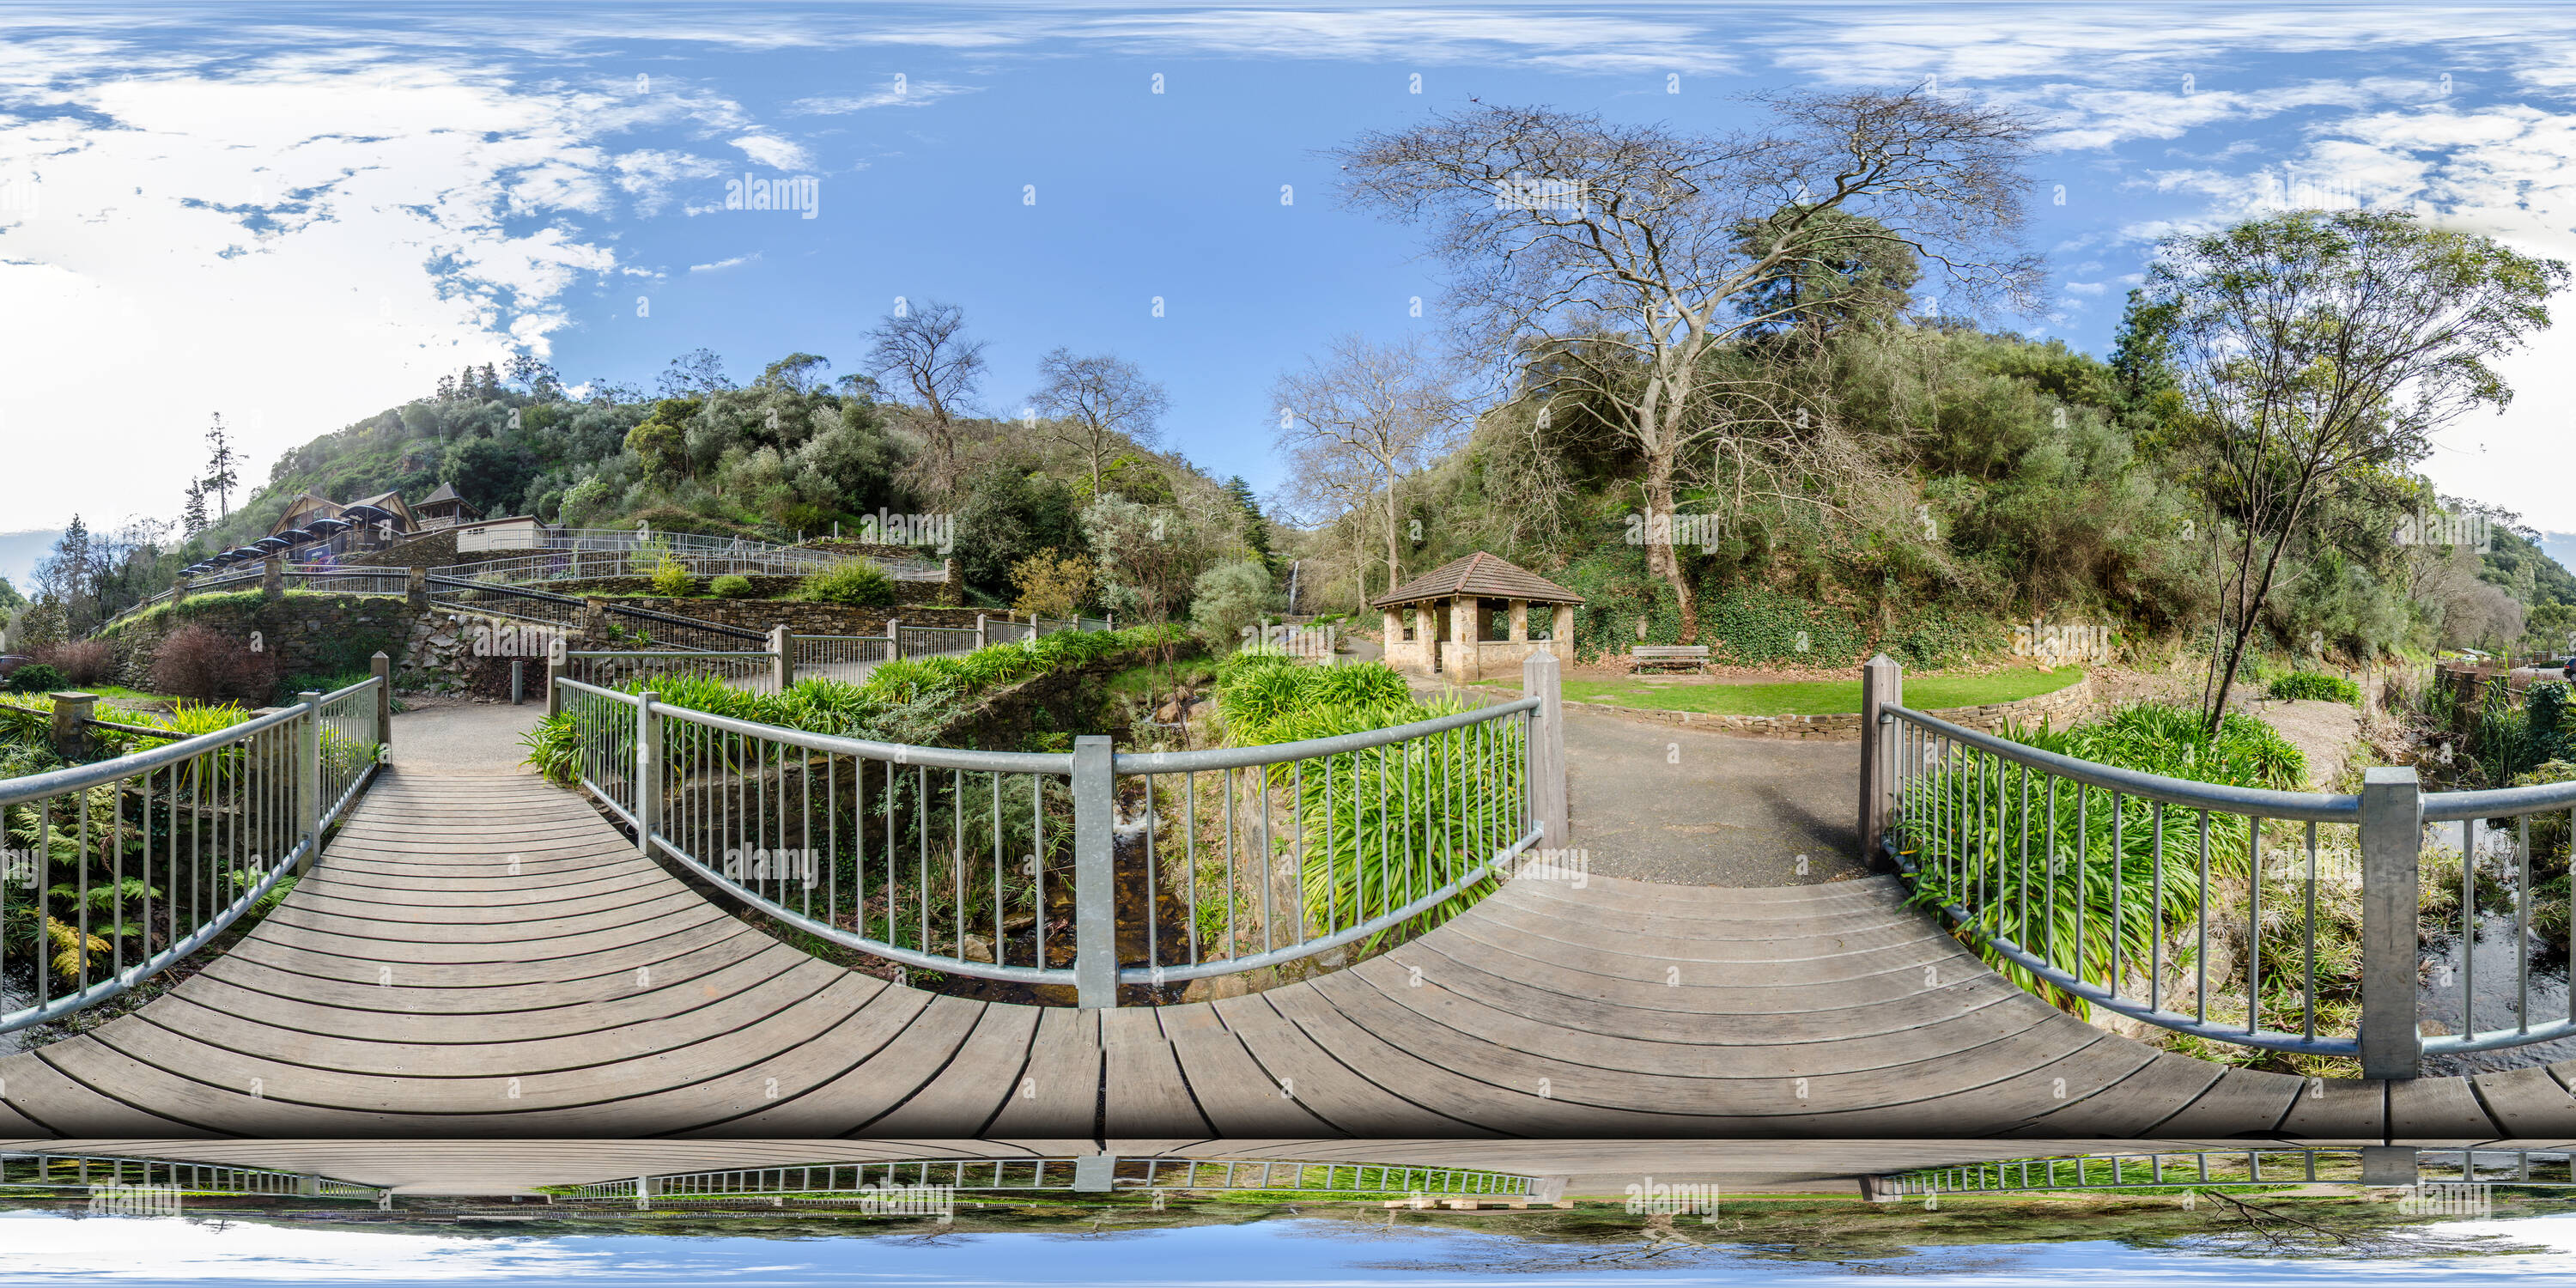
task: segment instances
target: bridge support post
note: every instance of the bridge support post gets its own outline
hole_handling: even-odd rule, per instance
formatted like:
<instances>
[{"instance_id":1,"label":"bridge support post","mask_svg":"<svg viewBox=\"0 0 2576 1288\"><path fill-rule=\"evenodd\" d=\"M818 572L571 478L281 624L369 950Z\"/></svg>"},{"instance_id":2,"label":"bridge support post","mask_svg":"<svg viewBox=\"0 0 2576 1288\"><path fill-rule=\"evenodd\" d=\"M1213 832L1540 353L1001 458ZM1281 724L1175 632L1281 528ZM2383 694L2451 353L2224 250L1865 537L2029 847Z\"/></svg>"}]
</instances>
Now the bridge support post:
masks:
<instances>
[{"instance_id":1,"label":"bridge support post","mask_svg":"<svg viewBox=\"0 0 2576 1288\"><path fill-rule=\"evenodd\" d=\"M1104 734L1076 736L1070 785L1075 807L1075 973L1078 1006L1083 1009L1105 1009L1117 1006L1117 966L1114 846L1114 784L1112 739Z\"/></svg>"},{"instance_id":2,"label":"bridge support post","mask_svg":"<svg viewBox=\"0 0 2576 1288\"><path fill-rule=\"evenodd\" d=\"M2419 989L2418 956L2419 870L2423 809L2418 774L2412 767L2379 767L2366 769L2360 807L2363 878L2363 992L2359 1039L2363 1077L2396 1081L2418 1077L2423 1049L2417 1011Z\"/></svg>"},{"instance_id":3,"label":"bridge support post","mask_svg":"<svg viewBox=\"0 0 2576 1288\"><path fill-rule=\"evenodd\" d=\"M390 748L391 685L391 660L385 652L380 650L372 655L370 662L371 673L376 681L374 696L375 720L374 725L375 741L381 748Z\"/></svg>"},{"instance_id":4,"label":"bridge support post","mask_svg":"<svg viewBox=\"0 0 2576 1288\"><path fill-rule=\"evenodd\" d=\"M2361 1149L2362 1183L2366 1185L2397 1186L2413 1186L2420 1182L2418 1150L2411 1146L2365 1146Z\"/></svg>"},{"instance_id":5,"label":"bridge support post","mask_svg":"<svg viewBox=\"0 0 2576 1288\"><path fill-rule=\"evenodd\" d=\"M74 692L56 692L48 695L52 702L51 741L56 754L68 760L76 761L86 757L90 740L87 724L93 717L97 697L93 694Z\"/></svg>"},{"instance_id":6,"label":"bridge support post","mask_svg":"<svg viewBox=\"0 0 2576 1288\"><path fill-rule=\"evenodd\" d=\"M299 875L309 873L317 862L322 843L322 813L320 764L321 738L320 690L306 690L297 695L303 713L297 723L298 737L295 796L298 823L310 840L296 869Z\"/></svg>"},{"instance_id":7,"label":"bridge support post","mask_svg":"<svg viewBox=\"0 0 2576 1288\"><path fill-rule=\"evenodd\" d=\"M563 639L559 635L549 648L546 675L546 713L548 720L562 715L562 693L559 682L566 677L568 663Z\"/></svg>"},{"instance_id":8,"label":"bridge support post","mask_svg":"<svg viewBox=\"0 0 2576 1288\"><path fill-rule=\"evenodd\" d=\"M772 654L773 678L777 691L783 692L794 683L794 638L786 624L775 624L770 632L769 647Z\"/></svg>"},{"instance_id":9,"label":"bridge support post","mask_svg":"<svg viewBox=\"0 0 2576 1288\"><path fill-rule=\"evenodd\" d=\"M1884 707L1902 704L1902 674L1900 664L1883 653L1873 656L1862 668L1859 834L1862 848L1861 859L1874 871L1892 871L1894 866L1884 857L1883 839L1895 805L1895 725L1882 722Z\"/></svg>"},{"instance_id":10,"label":"bridge support post","mask_svg":"<svg viewBox=\"0 0 2576 1288\"><path fill-rule=\"evenodd\" d=\"M651 838L659 823L662 752L661 730L654 716L659 694L647 689L638 696L638 716L637 757L634 798L639 855L652 858Z\"/></svg>"},{"instance_id":11,"label":"bridge support post","mask_svg":"<svg viewBox=\"0 0 2576 1288\"><path fill-rule=\"evenodd\" d=\"M1557 851L1566 848L1570 827L1562 705L1560 661L1552 651L1533 651L1523 659L1523 696L1540 698L1538 718L1527 732L1526 769L1532 821L1541 827L1540 847Z\"/></svg>"}]
</instances>

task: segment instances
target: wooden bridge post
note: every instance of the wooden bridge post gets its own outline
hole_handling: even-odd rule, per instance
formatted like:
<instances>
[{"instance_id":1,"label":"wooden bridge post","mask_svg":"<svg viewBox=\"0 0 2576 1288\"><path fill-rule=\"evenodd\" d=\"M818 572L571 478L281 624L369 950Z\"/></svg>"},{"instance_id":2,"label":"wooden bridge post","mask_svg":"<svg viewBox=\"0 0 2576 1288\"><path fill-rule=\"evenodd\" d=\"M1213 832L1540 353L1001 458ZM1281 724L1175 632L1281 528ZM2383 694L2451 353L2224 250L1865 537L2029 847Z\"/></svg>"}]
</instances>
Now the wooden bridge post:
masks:
<instances>
[{"instance_id":1,"label":"wooden bridge post","mask_svg":"<svg viewBox=\"0 0 2576 1288\"><path fill-rule=\"evenodd\" d=\"M2363 994L2359 1038L2362 1072L2365 1079L2406 1080L2419 1076L2423 1045L2418 1024L2419 968L2418 964L2419 872L2423 810L2418 773L2411 767L2366 768L2360 814L2363 878Z\"/></svg>"},{"instance_id":2,"label":"wooden bridge post","mask_svg":"<svg viewBox=\"0 0 2576 1288\"><path fill-rule=\"evenodd\" d=\"M773 678L777 692L784 692L794 683L794 636L784 623L773 625L769 639L769 648L772 654Z\"/></svg>"},{"instance_id":3,"label":"wooden bridge post","mask_svg":"<svg viewBox=\"0 0 2576 1288\"><path fill-rule=\"evenodd\" d=\"M1881 722L1884 707L1902 704L1902 665L1880 652L1862 667L1859 833L1862 851L1860 857L1874 871L1890 871L1893 866L1883 857L1883 839L1895 805L1895 727Z\"/></svg>"},{"instance_id":4,"label":"wooden bridge post","mask_svg":"<svg viewBox=\"0 0 2576 1288\"><path fill-rule=\"evenodd\" d=\"M638 852L648 859L652 857L651 836L658 824L660 809L659 789L661 781L662 737L654 712L659 694L651 689L639 693L636 778L634 793Z\"/></svg>"},{"instance_id":5,"label":"wooden bridge post","mask_svg":"<svg viewBox=\"0 0 2576 1288\"><path fill-rule=\"evenodd\" d=\"M391 660L385 652L379 650L371 657L371 673L376 681L374 696L375 719L374 728L374 741L381 747L390 748L391 685Z\"/></svg>"},{"instance_id":6,"label":"wooden bridge post","mask_svg":"<svg viewBox=\"0 0 2576 1288\"><path fill-rule=\"evenodd\" d=\"M297 867L298 876L311 872L322 846L320 757L321 751L321 691L307 690L296 695L303 712L296 724L298 731L297 762L295 768L296 822L310 840Z\"/></svg>"},{"instance_id":7,"label":"wooden bridge post","mask_svg":"<svg viewBox=\"0 0 2576 1288\"><path fill-rule=\"evenodd\" d=\"M1070 785L1075 807L1075 970L1078 1007L1085 1009L1105 1009L1117 1006L1117 966L1114 846L1114 784L1112 739L1104 734L1076 736Z\"/></svg>"},{"instance_id":8,"label":"wooden bridge post","mask_svg":"<svg viewBox=\"0 0 2576 1288\"><path fill-rule=\"evenodd\" d=\"M1529 730L1526 752L1531 811L1541 830L1540 847L1552 850L1566 849L1570 829L1560 665L1553 651L1533 651L1523 659L1523 696L1540 698L1537 723Z\"/></svg>"}]
</instances>

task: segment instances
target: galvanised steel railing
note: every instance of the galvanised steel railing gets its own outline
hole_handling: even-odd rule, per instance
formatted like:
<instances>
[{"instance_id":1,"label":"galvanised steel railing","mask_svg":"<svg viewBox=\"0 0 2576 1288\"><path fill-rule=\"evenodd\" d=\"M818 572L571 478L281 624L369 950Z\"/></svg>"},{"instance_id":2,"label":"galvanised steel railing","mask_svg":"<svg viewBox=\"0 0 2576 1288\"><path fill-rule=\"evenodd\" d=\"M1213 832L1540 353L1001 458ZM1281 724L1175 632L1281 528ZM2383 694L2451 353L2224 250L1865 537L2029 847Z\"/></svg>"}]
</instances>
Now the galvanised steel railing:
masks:
<instances>
[{"instance_id":1,"label":"galvanised steel railing","mask_svg":"<svg viewBox=\"0 0 2576 1288\"><path fill-rule=\"evenodd\" d=\"M42 1151L0 1151L0 1190L72 1190L98 1186L159 1187L184 1193L352 1198L376 1198L379 1188L312 1173L148 1157Z\"/></svg>"},{"instance_id":2,"label":"galvanised steel railing","mask_svg":"<svg viewBox=\"0 0 2576 1288\"><path fill-rule=\"evenodd\" d=\"M986 643L976 629L922 626L899 622L892 623L896 636L896 654L905 658L970 652Z\"/></svg>"},{"instance_id":3,"label":"galvanised steel railing","mask_svg":"<svg viewBox=\"0 0 2576 1288\"><path fill-rule=\"evenodd\" d=\"M520 581L646 575L667 556L700 576L727 573L795 575L821 571L854 561L874 563L897 581L943 581L945 566L935 561L913 558L868 556L740 538L629 530L557 529L536 535L524 548L540 552L509 559L457 564L431 569L434 574L471 578Z\"/></svg>"},{"instance_id":4,"label":"galvanised steel railing","mask_svg":"<svg viewBox=\"0 0 2576 1288\"><path fill-rule=\"evenodd\" d=\"M2576 996L2563 1018L2532 1015L2533 958L2554 950L2530 933L2538 897L2531 876L2530 817L2568 812L2576 829L2576 782L2490 791L2423 793L2412 768L2370 768L2361 794L2295 793L2201 783L2101 765L2045 751L1903 707L1894 663L1878 658L1876 736L1868 741L1863 826L1923 901L2045 987L2157 1026L2232 1045L2318 1056L2359 1057L2367 1078L2415 1078L2425 1056L2494 1050L2576 1036ZM2424 1037L2419 1028L2426 829L2441 822L2461 825L2457 912L2443 930L2465 949L2488 919L2513 935L2514 1001L2480 1000L2475 951L2460 951L2457 974L2458 1032ZM2360 962L2320 955L2318 929L2338 919L2359 924ZM2322 993L2359 991L2358 1015L2321 1004ZM2508 844L2481 846L2480 830L2499 819L2511 821ZM2351 843L2321 844L2321 834L2357 837L2358 874Z\"/></svg>"},{"instance_id":5,"label":"galvanised steel railing","mask_svg":"<svg viewBox=\"0 0 2576 1288\"><path fill-rule=\"evenodd\" d=\"M2297 1184L2498 1184L2544 1188L2576 1187L2569 1150L2417 1149L2395 1159L2405 1179L2369 1176L2369 1160L2360 1148L2255 1147L2240 1149L2113 1150L2079 1155L1986 1161L1916 1170L1884 1178L1877 1194L1882 1199L1959 1194Z\"/></svg>"},{"instance_id":6,"label":"galvanised steel railing","mask_svg":"<svg viewBox=\"0 0 2576 1288\"><path fill-rule=\"evenodd\" d=\"M987 638L991 643L1007 643L1022 642L1035 638L1037 633L1034 624L1011 619L987 619L983 627Z\"/></svg>"},{"instance_id":7,"label":"galvanised steel railing","mask_svg":"<svg viewBox=\"0 0 2576 1288\"><path fill-rule=\"evenodd\" d=\"M386 739L384 678L374 676L332 694L304 693L295 705L268 710L232 727L103 761L0 782L0 830L6 841L0 891L7 933L0 933L0 976L24 980L33 1004L0 1015L0 1032L41 1024L126 991L204 946L317 854L322 837L370 782Z\"/></svg>"},{"instance_id":8,"label":"galvanised steel railing","mask_svg":"<svg viewBox=\"0 0 2576 1288\"><path fill-rule=\"evenodd\" d=\"M671 706L649 691L633 694L558 678L555 705L572 719L578 781L638 833L640 850L663 855L777 921L836 944L923 970L1032 985L1072 986L1081 1007L1117 1006L1119 984L1148 987L1296 961L1462 910L1543 836L1564 834L1562 737L1550 692L1386 729L1296 743L1190 752L1116 753L1107 737L1079 736L1071 753L995 752L892 744L803 732Z\"/></svg>"},{"instance_id":9,"label":"galvanised steel railing","mask_svg":"<svg viewBox=\"0 0 2576 1288\"><path fill-rule=\"evenodd\" d=\"M568 651L563 654L563 675L579 682L605 688L623 687L639 679L684 676L707 677L750 691L771 691L775 689L776 657L768 651L709 652L670 650L637 650L633 651Z\"/></svg>"},{"instance_id":10,"label":"galvanised steel railing","mask_svg":"<svg viewBox=\"0 0 2576 1288\"><path fill-rule=\"evenodd\" d=\"M791 637L793 653L792 669L795 677L800 679L811 676L857 681L872 666L891 657L894 641L886 636L812 636L799 634Z\"/></svg>"},{"instance_id":11,"label":"galvanised steel railing","mask_svg":"<svg viewBox=\"0 0 2576 1288\"><path fill-rule=\"evenodd\" d=\"M803 1165L666 1174L547 1188L558 1199L622 1201L644 1198L683 1199L797 1195L824 1198L910 1189L942 1189L967 1192L1172 1190L1181 1191L1528 1197L1534 1190L1534 1177L1476 1169L1293 1160L1204 1159L1094 1155L1086 1157L953 1158Z\"/></svg>"}]
</instances>

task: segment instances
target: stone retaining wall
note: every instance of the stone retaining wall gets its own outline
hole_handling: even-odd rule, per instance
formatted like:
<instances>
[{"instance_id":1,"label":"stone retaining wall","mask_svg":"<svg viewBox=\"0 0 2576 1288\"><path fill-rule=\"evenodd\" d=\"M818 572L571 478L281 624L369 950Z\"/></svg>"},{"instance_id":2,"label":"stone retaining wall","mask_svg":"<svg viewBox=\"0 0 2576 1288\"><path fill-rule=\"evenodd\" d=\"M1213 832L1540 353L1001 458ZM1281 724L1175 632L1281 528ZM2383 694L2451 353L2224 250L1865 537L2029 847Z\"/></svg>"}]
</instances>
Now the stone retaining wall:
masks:
<instances>
[{"instance_id":1,"label":"stone retaining wall","mask_svg":"<svg viewBox=\"0 0 2576 1288\"><path fill-rule=\"evenodd\" d=\"M1750 716L1661 710L1569 701L1569 707L1605 711L1625 718L1711 729L1744 736L1850 741L1861 740L1861 714ZM2045 719L2060 728L2082 717L2095 704L2089 675L2060 690L2015 701L1930 711L1930 715L1964 727L1999 733L2009 723L2031 726Z\"/></svg>"},{"instance_id":2,"label":"stone retaining wall","mask_svg":"<svg viewBox=\"0 0 2576 1288\"><path fill-rule=\"evenodd\" d=\"M346 594L290 594L271 600L182 603L146 619L133 620L107 636L116 652L119 684L149 691L152 659L163 641L187 625L203 625L250 647L256 632L258 651L274 655L279 677L365 671L374 646L383 648L390 657L399 654L420 614L401 597Z\"/></svg>"},{"instance_id":3,"label":"stone retaining wall","mask_svg":"<svg viewBox=\"0 0 2576 1288\"><path fill-rule=\"evenodd\" d=\"M740 574L750 585L750 596L735 600L689 597L684 602L694 608L711 604L798 603L785 598L800 590L805 579L803 575ZM645 595L653 589L649 577L612 577L577 578L530 583L531 588L572 595ZM937 605L947 598L951 587L945 582L894 582L898 606ZM700 578L702 587L713 578Z\"/></svg>"}]
</instances>

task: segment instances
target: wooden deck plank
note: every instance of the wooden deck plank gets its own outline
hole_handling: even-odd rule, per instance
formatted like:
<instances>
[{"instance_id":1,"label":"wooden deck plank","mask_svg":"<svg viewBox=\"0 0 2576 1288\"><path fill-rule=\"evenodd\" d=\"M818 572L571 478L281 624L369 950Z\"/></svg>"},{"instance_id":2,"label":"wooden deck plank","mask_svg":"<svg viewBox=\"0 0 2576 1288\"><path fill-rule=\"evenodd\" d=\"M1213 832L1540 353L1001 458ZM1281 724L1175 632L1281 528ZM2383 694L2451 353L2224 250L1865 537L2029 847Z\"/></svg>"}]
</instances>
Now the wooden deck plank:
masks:
<instances>
[{"instance_id":1,"label":"wooden deck plank","mask_svg":"<svg viewBox=\"0 0 2576 1288\"><path fill-rule=\"evenodd\" d=\"M1215 1134L1183 1077L1179 1062L1153 1011L1132 1008L1104 1012L1101 1016L1101 1042L1103 1055L1102 1132L1111 1137L1208 1136Z\"/></svg>"},{"instance_id":2,"label":"wooden deck plank","mask_svg":"<svg viewBox=\"0 0 2576 1288\"><path fill-rule=\"evenodd\" d=\"M1005 1137L1090 1138L1097 1134L1102 1077L1099 1013L1055 1007L1043 1011L1018 1086L987 1129L993 1135Z\"/></svg>"},{"instance_id":3,"label":"wooden deck plank","mask_svg":"<svg viewBox=\"0 0 2576 1288\"><path fill-rule=\"evenodd\" d=\"M870 1136L905 1137L978 1137L1016 1091L1036 1032L1041 1009L1030 1006L995 1004L986 1006L963 1043L942 1066L889 1112L863 1124Z\"/></svg>"}]
</instances>

